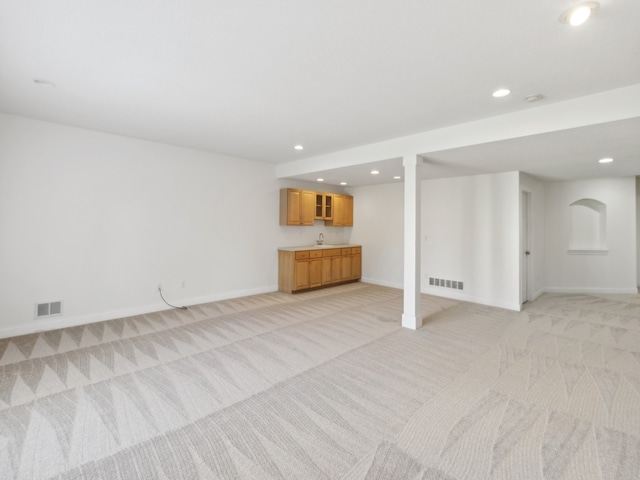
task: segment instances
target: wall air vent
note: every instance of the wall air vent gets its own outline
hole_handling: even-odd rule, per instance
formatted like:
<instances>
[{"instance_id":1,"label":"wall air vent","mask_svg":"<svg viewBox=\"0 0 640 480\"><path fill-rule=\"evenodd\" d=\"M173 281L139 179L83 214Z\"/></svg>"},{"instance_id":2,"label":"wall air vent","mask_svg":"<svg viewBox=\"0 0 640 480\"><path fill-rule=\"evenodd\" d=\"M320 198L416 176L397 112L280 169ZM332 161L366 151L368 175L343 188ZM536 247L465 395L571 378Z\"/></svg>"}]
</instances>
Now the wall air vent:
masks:
<instances>
[{"instance_id":1,"label":"wall air vent","mask_svg":"<svg viewBox=\"0 0 640 480\"><path fill-rule=\"evenodd\" d=\"M40 303L36 304L35 309L35 318L37 319L47 317L62 315L62 301L54 301L52 302Z\"/></svg>"},{"instance_id":2,"label":"wall air vent","mask_svg":"<svg viewBox=\"0 0 640 480\"><path fill-rule=\"evenodd\" d=\"M429 285L437 286L442 287L460 290L463 290L465 284L461 281L455 281L435 278L433 277L429 277Z\"/></svg>"}]
</instances>

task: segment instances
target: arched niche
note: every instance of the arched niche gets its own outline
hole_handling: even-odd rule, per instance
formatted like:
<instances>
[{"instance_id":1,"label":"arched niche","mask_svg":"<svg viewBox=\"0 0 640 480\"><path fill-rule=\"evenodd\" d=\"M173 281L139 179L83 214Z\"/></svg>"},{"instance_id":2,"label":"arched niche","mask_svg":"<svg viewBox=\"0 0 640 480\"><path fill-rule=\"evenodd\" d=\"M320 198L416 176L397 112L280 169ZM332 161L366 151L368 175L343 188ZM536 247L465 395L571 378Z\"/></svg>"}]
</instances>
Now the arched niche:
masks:
<instances>
[{"instance_id":1,"label":"arched niche","mask_svg":"<svg viewBox=\"0 0 640 480\"><path fill-rule=\"evenodd\" d=\"M585 198L576 201L570 204L571 218L571 222L570 226L571 232L569 251L570 254L606 254L608 251L606 245L606 204L594 199L589 198Z\"/></svg>"}]
</instances>

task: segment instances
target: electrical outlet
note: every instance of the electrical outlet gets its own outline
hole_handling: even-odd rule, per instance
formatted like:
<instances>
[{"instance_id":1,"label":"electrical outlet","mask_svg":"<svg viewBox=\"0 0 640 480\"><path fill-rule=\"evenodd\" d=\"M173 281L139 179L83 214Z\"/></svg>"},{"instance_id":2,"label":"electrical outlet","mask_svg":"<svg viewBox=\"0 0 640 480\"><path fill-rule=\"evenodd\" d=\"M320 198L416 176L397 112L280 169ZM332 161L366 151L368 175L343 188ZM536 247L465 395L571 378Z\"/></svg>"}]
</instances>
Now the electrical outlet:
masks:
<instances>
[{"instance_id":1,"label":"electrical outlet","mask_svg":"<svg viewBox=\"0 0 640 480\"><path fill-rule=\"evenodd\" d=\"M160 283L158 283L158 289L161 290L162 288L162 284Z\"/></svg>"},{"instance_id":2,"label":"electrical outlet","mask_svg":"<svg viewBox=\"0 0 640 480\"><path fill-rule=\"evenodd\" d=\"M181 288L183 288L183 290L186 286L186 282L184 279L181 284Z\"/></svg>"}]
</instances>

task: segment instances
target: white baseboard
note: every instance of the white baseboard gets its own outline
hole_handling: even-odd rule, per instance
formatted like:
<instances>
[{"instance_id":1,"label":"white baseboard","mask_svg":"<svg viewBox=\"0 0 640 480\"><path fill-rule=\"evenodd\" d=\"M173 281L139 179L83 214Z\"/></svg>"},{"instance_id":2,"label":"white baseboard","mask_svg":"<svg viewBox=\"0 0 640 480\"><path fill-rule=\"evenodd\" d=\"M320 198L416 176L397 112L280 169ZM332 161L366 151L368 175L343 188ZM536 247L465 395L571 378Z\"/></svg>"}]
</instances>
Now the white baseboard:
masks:
<instances>
[{"instance_id":1,"label":"white baseboard","mask_svg":"<svg viewBox=\"0 0 640 480\"><path fill-rule=\"evenodd\" d=\"M371 278L362 277L361 280L362 282L371 284L376 285L388 287L392 288L403 289L404 285L400 283L389 282L377 279Z\"/></svg>"},{"instance_id":2,"label":"white baseboard","mask_svg":"<svg viewBox=\"0 0 640 480\"><path fill-rule=\"evenodd\" d=\"M515 304L503 302L493 302L480 298L471 296L454 290L441 288L435 288L427 286L421 286L421 293L462 301L474 303L517 311L521 311L522 307L520 304ZM360 281L372 284L377 285L400 289L404 289L404 285L400 283L394 283L372 278L363 278ZM538 296L543 293L541 291Z\"/></svg>"},{"instance_id":3,"label":"white baseboard","mask_svg":"<svg viewBox=\"0 0 640 480\"><path fill-rule=\"evenodd\" d=\"M241 297L273 292L278 291L278 285L274 286L261 287L250 289L233 291L231 292L226 292L187 299L182 302L186 306L201 304Z\"/></svg>"},{"instance_id":4,"label":"white baseboard","mask_svg":"<svg viewBox=\"0 0 640 480\"><path fill-rule=\"evenodd\" d=\"M454 290L444 288L422 287L421 292L426 294L468 302L505 309L515 311L521 311L523 306L518 303L512 303L496 301L492 301L462 293Z\"/></svg>"},{"instance_id":5,"label":"white baseboard","mask_svg":"<svg viewBox=\"0 0 640 480\"><path fill-rule=\"evenodd\" d=\"M638 292L637 287L631 288L602 288L594 287L596 288L588 287L544 287L544 293L558 293L581 294L637 294Z\"/></svg>"},{"instance_id":6,"label":"white baseboard","mask_svg":"<svg viewBox=\"0 0 640 480\"><path fill-rule=\"evenodd\" d=\"M36 320L26 324L10 326L0 329L0 338L4 338L76 326L152 313L170 309L165 303L156 303L150 305L140 306L92 314L82 315L65 318L63 316L50 319L46 321ZM277 286L269 286L250 289L234 291L184 299L172 299L172 304L188 306L241 297L277 291Z\"/></svg>"},{"instance_id":7,"label":"white baseboard","mask_svg":"<svg viewBox=\"0 0 640 480\"><path fill-rule=\"evenodd\" d=\"M532 298L528 300L530 301L534 301L538 298L545 293L545 289L543 287L532 294Z\"/></svg>"}]
</instances>

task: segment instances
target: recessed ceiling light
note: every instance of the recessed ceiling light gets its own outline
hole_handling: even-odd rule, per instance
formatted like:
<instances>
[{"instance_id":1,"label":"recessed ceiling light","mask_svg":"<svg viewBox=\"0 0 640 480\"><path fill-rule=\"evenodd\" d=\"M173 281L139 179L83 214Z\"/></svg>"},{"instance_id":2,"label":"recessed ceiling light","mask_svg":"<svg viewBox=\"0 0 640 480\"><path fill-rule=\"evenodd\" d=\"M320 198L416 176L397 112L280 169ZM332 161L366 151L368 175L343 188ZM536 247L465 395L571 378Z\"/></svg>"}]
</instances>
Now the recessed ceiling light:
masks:
<instances>
[{"instance_id":1,"label":"recessed ceiling light","mask_svg":"<svg viewBox=\"0 0 640 480\"><path fill-rule=\"evenodd\" d=\"M584 2L577 5L564 12L560 17L560 22L568 24L572 26L577 26L583 24L590 16L593 11L599 8L599 3L595 1L590 1L588 2Z\"/></svg>"},{"instance_id":2,"label":"recessed ceiling light","mask_svg":"<svg viewBox=\"0 0 640 480\"><path fill-rule=\"evenodd\" d=\"M527 95L529 96L525 97L525 101L528 103L534 103L543 99L544 97L543 95L539 94L534 94L532 95Z\"/></svg>"},{"instance_id":3,"label":"recessed ceiling light","mask_svg":"<svg viewBox=\"0 0 640 480\"><path fill-rule=\"evenodd\" d=\"M294 149L298 150L302 150L305 148L301 145L297 145L293 147L295 148Z\"/></svg>"},{"instance_id":4,"label":"recessed ceiling light","mask_svg":"<svg viewBox=\"0 0 640 480\"><path fill-rule=\"evenodd\" d=\"M345 186L343 185L347 185L347 182L340 182L340 185Z\"/></svg>"},{"instance_id":5,"label":"recessed ceiling light","mask_svg":"<svg viewBox=\"0 0 640 480\"><path fill-rule=\"evenodd\" d=\"M602 164L609 163L613 162L613 158L603 158L597 161Z\"/></svg>"},{"instance_id":6,"label":"recessed ceiling light","mask_svg":"<svg viewBox=\"0 0 640 480\"><path fill-rule=\"evenodd\" d=\"M370 172L372 175L376 175L380 173L378 170L373 170Z\"/></svg>"},{"instance_id":7,"label":"recessed ceiling light","mask_svg":"<svg viewBox=\"0 0 640 480\"><path fill-rule=\"evenodd\" d=\"M317 182L324 182L324 179L322 178L317 178Z\"/></svg>"},{"instance_id":8,"label":"recessed ceiling light","mask_svg":"<svg viewBox=\"0 0 640 480\"><path fill-rule=\"evenodd\" d=\"M53 87L57 86L52 82L47 80L41 79L33 79L33 81L36 85L40 86L49 87Z\"/></svg>"},{"instance_id":9,"label":"recessed ceiling light","mask_svg":"<svg viewBox=\"0 0 640 480\"><path fill-rule=\"evenodd\" d=\"M511 92L510 90L505 88L500 88L502 89L495 90L492 95L494 96L492 97L499 98L504 97L509 95Z\"/></svg>"},{"instance_id":10,"label":"recessed ceiling light","mask_svg":"<svg viewBox=\"0 0 640 480\"><path fill-rule=\"evenodd\" d=\"M394 176L393 179L399 180L400 178L401 180L401 176Z\"/></svg>"}]
</instances>

